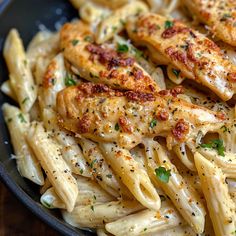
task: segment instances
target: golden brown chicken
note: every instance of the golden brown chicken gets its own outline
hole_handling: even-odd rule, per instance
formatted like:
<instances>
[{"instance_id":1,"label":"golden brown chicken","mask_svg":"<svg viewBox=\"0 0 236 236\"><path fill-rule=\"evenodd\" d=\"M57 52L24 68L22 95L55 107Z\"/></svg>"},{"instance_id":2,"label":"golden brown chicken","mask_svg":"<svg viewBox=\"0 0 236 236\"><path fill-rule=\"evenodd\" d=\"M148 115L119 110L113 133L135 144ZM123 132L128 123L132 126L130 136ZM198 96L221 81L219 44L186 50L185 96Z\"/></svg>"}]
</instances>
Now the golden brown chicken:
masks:
<instances>
[{"instance_id":1,"label":"golden brown chicken","mask_svg":"<svg viewBox=\"0 0 236 236\"><path fill-rule=\"evenodd\" d=\"M236 66L226 59L216 44L203 35L194 30L193 30L177 20L171 20L165 17L155 14L149 13L136 19L131 19L127 25L127 30L132 40L137 44L145 45L149 48L150 54L154 60L158 60L162 64L167 64L171 63L176 68L178 73L181 72L182 75L199 83L209 88L224 100L229 100L236 91Z\"/></svg>"},{"instance_id":2,"label":"golden brown chicken","mask_svg":"<svg viewBox=\"0 0 236 236\"><path fill-rule=\"evenodd\" d=\"M215 35L223 41L233 46L236 46L236 0L184 0L184 2L190 11L202 22L208 25L212 31L214 35Z\"/></svg>"},{"instance_id":3,"label":"golden brown chicken","mask_svg":"<svg viewBox=\"0 0 236 236\"><path fill-rule=\"evenodd\" d=\"M179 99L177 95L182 92L182 87L177 87L170 90L164 90L160 91L158 96L155 96L151 93L145 93L130 91L122 92L114 90L103 84L84 83L78 86L68 87L60 92L57 97L58 120L62 127L77 134L95 141L103 141L116 142L120 145L129 149L141 142L144 136L153 137L157 135L161 135L167 137L168 141L172 145L183 142L191 136L195 131L200 129L204 125L209 125L220 124L226 117L221 113L217 113Z\"/></svg>"},{"instance_id":4,"label":"golden brown chicken","mask_svg":"<svg viewBox=\"0 0 236 236\"><path fill-rule=\"evenodd\" d=\"M114 49L114 45L103 44L103 46L93 43L93 35L90 31L88 26L80 21L78 22L65 24L61 30L60 39L61 47L64 51L64 58L71 63L73 71L85 79L97 83L103 83L115 88L126 90L130 90L148 92L155 92L159 91L159 87L144 69L136 63L135 59L126 55L126 53L118 52Z\"/></svg>"}]
</instances>

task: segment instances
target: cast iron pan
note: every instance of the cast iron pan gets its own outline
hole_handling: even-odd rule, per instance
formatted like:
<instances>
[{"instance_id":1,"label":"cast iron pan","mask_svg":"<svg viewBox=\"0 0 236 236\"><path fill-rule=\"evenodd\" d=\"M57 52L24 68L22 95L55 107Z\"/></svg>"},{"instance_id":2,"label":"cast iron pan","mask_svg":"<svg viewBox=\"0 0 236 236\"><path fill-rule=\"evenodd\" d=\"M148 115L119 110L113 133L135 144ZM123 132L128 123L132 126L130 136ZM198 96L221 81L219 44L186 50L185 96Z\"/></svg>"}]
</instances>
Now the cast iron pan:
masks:
<instances>
[{"instance_id":1,"label":"cast iron pan","mask_svg":"<svg viewBox=\"0 0 236 236\"><path fill-rule=\"evenodd\" d=\"M50 30L55 31L57 26L56 22L63 23L79 16L77 12L70 4L68 0L4 0L2 4L0 0L0 83L7 79L8 75L6 66L2 56L2 51L4 40L10 29L14 27L18 29L25 45L27 45L34 34L41 28L45 26ZM62 234L70 236L91 236L95 234L74 228L63 221L59 212L60 211L50 211L39 204L39 191L38 187L20 176L16 168L15 160L11 159L11 154L14 152L10 143L10 138L2 116L2 112L0 109L0 178L5 184L25 206L31 210L35 215ZM0 106L5 102L14 103L0 92Z\"/></svg>"}]
</instances>

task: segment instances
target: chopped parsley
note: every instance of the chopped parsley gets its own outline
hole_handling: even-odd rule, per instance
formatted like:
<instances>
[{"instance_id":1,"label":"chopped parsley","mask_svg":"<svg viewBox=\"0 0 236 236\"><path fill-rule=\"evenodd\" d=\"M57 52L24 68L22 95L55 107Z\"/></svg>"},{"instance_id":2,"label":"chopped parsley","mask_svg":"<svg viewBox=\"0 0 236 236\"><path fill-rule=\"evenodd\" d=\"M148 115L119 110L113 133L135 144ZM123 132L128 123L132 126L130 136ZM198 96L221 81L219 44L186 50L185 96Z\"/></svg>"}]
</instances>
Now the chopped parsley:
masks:
<instances>
[{"instance_id":1,"label":"chopped parsley","mask_svg":"<svg viewBox=\"0 0 236 236\"><path fill-rule=\"evenodd\" d=\"M117 52L121 53L125 53L129 51L129 49L128 45L124 44L122 44L118 43L117 46Z\"/></svg>"},{"instance_id":2,"label":"chopped parsley","mask_svg":"<svg viewBox=\"0 0 236 236\"><path fill-rule=\"evenodd\" d=\"M115 128L116 132L117 131L119 130L119 125L120 124L116 123Z\"/></svg>"},{"instance_id":3,"label":"chopped parsley","mask_svg":"<svg viewBox=\"0 0 236 236\"><path fill-rule=\"evenodd\" d=\"M22 102L22 104L25 104L29 99L29 97L26 97Z\"/></svg>"},{"instance_id":4,"label":"chopped parsley","mask_svg":"<svg viewBox=\"0 0 236 236\"><path fill-rule=\"evenodd\" d=\"M112 176L113 175L109 174L105 176L108 178L112 178Z\"/></svg>"},{"instance_id":5,"label":"chopped parsley","mask_svg":"<svg viewBox=\"0 0 236 236\"><path fill-rule=\"evenodd\" d=\"M95 201L97 199L95 195L93 197Z\"/></svg>"},{"instance_id":6,"label":"chopped parsley","mask_svg":"<svg viewBox=\"0 0 236 236\"><path fill-rule=\"evenodd\" d=\"M112 26L112 31L115 32L117 31L118 27L116 26Z\"/></svg>"},{"instance_id":7,"label":"chopped parsley","mask_svg":"<svg viewBox=\"0 0 236 236\"><path fill-rule=\"evenodd\" d=\"M19 113L17 116L19 119L21 123L27 123L22 113Z\"/></svg>"},{"instance_id":8,"label":"chopped parsley","mask_svg":"<svg viewBox=\"0 0 236 236\"><path fill-rule=\"evenodd\" d=\"M178 78L180 73L180 70L174 69L172 69L172 73Z\"/></svg>"},{"instance_id":9,"label":"chopped parsley","mask_svg":"<svg viewBox=\"0 0 236 236\"><path fill-rule=\"evenodd\" d=\"M173 21L171 21L167 20L166 22L165 20L165 29L167 29L173 27L174 24Z\"/></svg>"},{"instance_id":10,"label":"chopped parsley","mask_svg":"<svg viewBox=\"0 0 236 236\"><path fill-rule=\"evenodd\" d=\"M219 155L221 156L225 156L224 152L225 150L223 143L223 140L219 139L214 139L216 140L213 140L209 143L205 144L201 144L200 147L205 148L207 148L216 149Z\"/></svg>"},{"instance_id":11,"label":"chopped parsley","mask_svg":"<svg viewBox=\"0 0 236 236\"><path fill-rule=\"evenodd\" d=\"M27 65L27 61L26 58L23 62L26 67Z\"/></svg>"},{"instance_id":12,"label":"chopped parsley","mask_svg":"<svg viewBox=\"0 0 236 236\"><path fill-rule=\"evenodd\" d=\"M227 128L224 124L220 129L224 130L223 131L223 133L228 132L229 132L229 128Z\"/></svg>"},{"instance_id":13,"label":"chopped parsley","mask_svg":"<svg viewBox=\"0 0 236 236\"><path fill-rule=\"evenodd\" d=\"M8 124L10 122L12 122L12 118L8 118L7 120Z\"/></svg>"},{"instance_id":14,"label":"chopped parsley","mask_svg":"<svg viewBox=\"0 0 236 236\"><path fill-rule=\"evenodd\" d=\"M94 206L92 204L91 209L93 212L94 210Z\"/></svg>"},{"instance_id":15,"label":"chopped parsley","mask_svg":"<svg viewBox=\"0 0 236 236\"><path fill-rule=\"evenodd\" d=\"M120 23L123 27L126 23L123 19L120 19Z\"/></svg>"},{"instance_id":16,"label":"chopped parsley","mask_svg":"<svg viewBox=\"0 0 236 236\"><path fill-rule=\"evenodd\" d=\"M72 78L72 75L68 74L70 73L67 73L65 79L64 77L64 82L66 86L71 86L76 85L76 81Z\"/></svg>"},{"instance_id":17,"label":"chopped parsley","mask_svg":"<svg viewBox=\"0 0 236 236\"><path fill-rule=\"evenodd\" d=\"M100 78L98 76L90 72L89 74L91 78Z\"/></svg>"},{"instance_id":18,"label":"chopped parsley","mask_svg":"<svg viewBox=\"0 0 236 236\"><path fill-rule=\"evenodd\" d=\"M84 40L87 42L92 42L92 37L88 35L84 37Z\"/></svg>"},{"instance_id":19,"label":"chopped parsley","mask_svg":"<svg viewBox=\"0 0 236 236\"><path fill-rule=\"evenodd\" d=\"M146 231L148 229L146 228L145 227L143 231Z\"/></svg>"},{"instance_id":20,"label":"chopped parsley","mask_svg":"<svg viewBox=\"0 0 236 236\"><path fill-rule=\"evenodd\" d=\"M171 170L167 170L163 167L159 166L161 167L159 167L155 169L155 173L158 179L162 182L167 183L169 182L169 178L171 175Z\"/></svg>"},{"instance_id":21,"label":"chopped parsley","mask_svg":"<svg viewBox=\"0 0 236 236\"><path fill-rule=\"evenodd\" d=\"M94 165L97 161L97 159L95 159L90 163L90 167L93 168Z\"/></svg>"},{"instance_id":22,"label":"chopped parsley","mask_svg":"<svg viewBox=\"0 0 236 236\"><path fill-rule=\"evenodd\" d=\"M80 173L82 176L83 172L83 169L80 169Z\"/></svg>"},{"instance_id":23,"label":"chopped parsley","mask_svg":"<svg viewBox=\"0 0 236 236\"><path fill-rule=\"evenodd\" d=\"M154 128L157 124L157 120L155 119L153 119L150 123L150 128Z\"/></svg>"},{"instance_id":24,"label":"chopped parsley","mask_svg":"<svg viewBox=\"0 0 236 236\"><path fill-rule=\"evenodd\" d=\"M42 203L45 207L50 209L51 207L51 206L48 202L44 201L42 201Z\"/></svg>"},{"instance_id":25,"label":"chopped parsley","mask_svg":"<svg viewBox=\"0 0 236 236\"><path fill-rule=\"evenodd\" d=\"M75 46L79 43L79 40L75 39L71 41L72 45Z\"/></svg>"}]
</instances>

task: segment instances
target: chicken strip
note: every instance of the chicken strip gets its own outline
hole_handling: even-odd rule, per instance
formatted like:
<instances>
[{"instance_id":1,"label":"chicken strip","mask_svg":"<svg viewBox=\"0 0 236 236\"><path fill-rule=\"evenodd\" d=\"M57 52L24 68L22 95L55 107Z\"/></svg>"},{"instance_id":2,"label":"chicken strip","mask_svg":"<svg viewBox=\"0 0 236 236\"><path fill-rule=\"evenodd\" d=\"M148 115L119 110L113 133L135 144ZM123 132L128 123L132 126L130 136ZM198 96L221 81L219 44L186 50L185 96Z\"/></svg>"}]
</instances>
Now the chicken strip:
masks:
<instances>
[{"instance_id":1,"label":"chicken strip","mask_svg":"<svg viewBox=\"0 0 236 236\"><path fill-rule=\"evenodd\" d=\"M130 149L139 144L144 136L153 137L157 135L161 135L167 137L167 142L169 142L169 147L178 143L183 142L205 125L215 125L220 124L222 127L222 122L225 118L224 114L213 112L209 110L187 102L178 98L177 94L183 91L179 87L169 90L164 90L160 91L158 97L150 93L145 93L130 91L122 92L110 89L107 85L87 83L80 84L82 85L69 87L59 92L57 98L58 120L59 124L64 128L77 134L95 141L103 141L116 142L121 146Z\"/></svg>"},{"instance_id":2,"label":"chicken strip","mask_svg":"<svg viewBox=\"0 0 236 236\"><path fill-rule=\"evenodd\" d=\"M126 53L117 52L112 45L103 44L102 46L93 43L93 35L90 31L87 25L81 22L70 24L72 23L65 24L61 30L60 39L61 47L64 51L64 57L71 63L73 71L85 79L97 83L103 83L115 88L126 90L130 90L148 92L156 92L160 90L158 86L148 73L131 57L126 55Z\"/></svg>"},{"instance_id":3,"label":"chicken strip","mask_svg":"<svg viewBox=\"0 0 236 236\"><path fill-rule=\"evenodd\" d=\"M223 41L233 46L236 46L236 0L184 0L184 2L187 7L193 14L197 16L200 21L208 25L211 29L214 34Z\"/></svg>"},{"instance_id":4,"label":"chicken strip","mask_svg":"<svg viewBox=\"0 0 236 236\"><path fill-rule=\"evenodd\" d=\"M138 44L144 45L148 47L151 55L155 61L161 59L163 64L168 64L170 63L186 77L195 81L207 87L217 94L221 98L224 100L229 100L236 91L236 66L232 64L229 60L225 58L219 47L212 41L203 35L193 30L177 20L169 20L168 18L150 13L135 19L131 19L127 25L127 30L132 40Z\"/></svg>"}]
</instances>

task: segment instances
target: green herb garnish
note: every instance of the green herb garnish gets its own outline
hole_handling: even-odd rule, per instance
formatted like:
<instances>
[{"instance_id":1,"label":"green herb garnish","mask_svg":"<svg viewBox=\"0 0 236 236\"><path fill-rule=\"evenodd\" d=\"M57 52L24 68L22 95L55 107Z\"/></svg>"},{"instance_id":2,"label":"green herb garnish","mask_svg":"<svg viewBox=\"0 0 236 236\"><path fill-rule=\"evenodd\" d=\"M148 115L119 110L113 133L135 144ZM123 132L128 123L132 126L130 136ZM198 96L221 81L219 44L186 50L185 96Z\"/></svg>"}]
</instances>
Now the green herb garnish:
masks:
<instances>
[{"instance_id":1,"label":"green herb garnish","mask_svg":"<svg viewBox=\"0 0 236 236\"><path fill-rule=\"evenodd\" d=\"M29 97L26 97L22 102L22 104L24 104L28 101L26 100L29 100Z\"/></svg>"},{"instance_id":2,"label":"green herb garnish","mask_svg":"<svg viewBox=\"0 0 236 236\"><path fill-rule=\"evenodd\" d=\"M169 178L171 175L171 170L167 170L163 167L159 167L155 169L155 173L158 179L162 182L167 183L169 182Z\"/></svg>"},{"instance_id":3,"label":"green herb garnish","mask_svg":"<svg viewBox=\"0 0 236 236\"><path fill-rule=\"evenodd\" d=\"M205 144L201 144L200 147L205 148L207 148L216 149L219 155L221 156L225 156L224 152L225 150L223 143L223 140L219 139L214 139L216 140L213 140L209 143Z\"/></svg>"},{"instance_id":4,"label":"green herb garnish","mask_svg":"<svg viewBox=\"0 0 236 236\"><path fill-rule=\"evenodd\" d=\"M22 113L21 113L17 115L20 120L21 123L27 123Z\"/></svg>"},{"instance_id":5,"label":"green herb garnish","mask_svg":"<svg viewBox=\"0 0 236 236\"><path fill-rule=\"evenodd\" d=\"M117 131L119 130L119 125L120 124L116 123L115 128L116 132Z\"/></svg>"},{"instance_id":6,"label":"green herb garnish","mask_svg":"<svg viewBox=\"0 0 236 236\"><path fill-rule=\"evenodd\" d=\"M76 85L76 81L72 78L72 75L68 74L70 73L67 73L65 79L64 77L64 82L66 86L71 86Z\"/></svg>"},{"instance_id":7,"label":"green herb garnish","mask_svg":"<svg viewBox=\"0 0 236 236\"><path fill-rule=\"evenodd\" d=\"M167 29L173 27L174 24L173 21L167 21L169 20L165 21L165 29Z\"/></svg>"},{"instance_id":8,"label":"green herb garnish","mask_svg":"<svg viewBox=\"0 0 236 236\"><path fill-rule=\"evenodd\" d=\"M85 36L84 39L86 42L92 42L92 37L88 35L89 36Z\"/></svg>"},{"instance_id":9,"label":"green herb garnish","mask_svg":"<svg viewBox=\"0 0 236 236\"><path fill-rule=\"evenodd\" d=\"M92 204L91 209L93 212L94 210L94 206Z\"/></svg>"},{"instance_id":10,"label":"green herb garnish","mask_svg":"<svg viewBox=\"0 0 236 236\"><path fill-rule=\"evenodd\" d=\"M173 74L178 78L180 73L180 70L174 69L172 69Z\"/></svg>"},{"instance_id":11,"label":"green herb garnish","mask_svg":"<svg viewBox=\"0 0 236 236\"><path fill-rule=\"evenodd\" d=\"M75 46L79 43L79 40L75 39L71 41L72 45Z\"/></svg>"},{"instance_id":12,"label":"green herb garnish","mask_svg":"<svg viewBox=\"0 0 236 236\"><path fill-rule=\"evenodd\" d=\"M105 176L108 178L112 178L112 176L113 175L109 174Z\"/></svg>"},{"instance_id":13,"label":"green herb garnish","mask_svg":"<svg viewBox=\"0 0 236 236\"><path fill-rule=\"evenodd\" d=\"M92 169L94 165L97 161L97 159L95 159L91 162L90 166Z\"/></svg>"},{"instance_id":14,"label":"green herb garnish","mask_svg":"<svg viewBox=\"0 0 236 236\"><path fill-rule=\"evenodd\" d=\"M150 128L154 128L157 124L157 120L155 119L153 119L150 123Z\"/></svg>"},{"instance_id":15,"label":"green herb garnish","mask_svg":"<svg viewBox=\"0 0 236 236\"><path fill-rule=\"evenodd\" d=\"M119 44L118 42L117 48L117 52L121 53L125 53L129 51L129 49L128 45L124 44Z\"/></svg>"}]
</instances>

